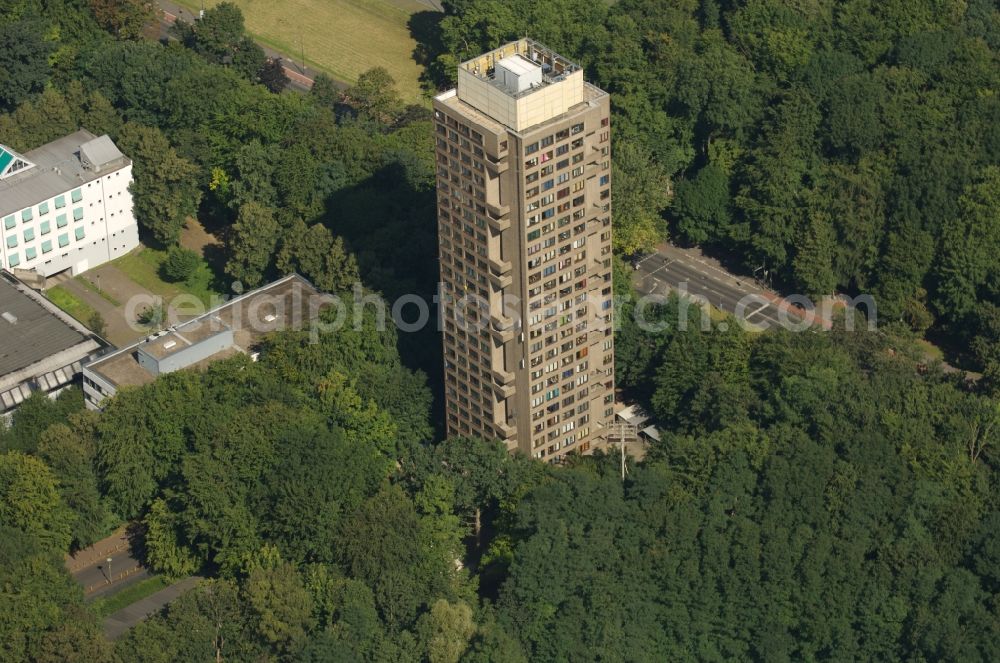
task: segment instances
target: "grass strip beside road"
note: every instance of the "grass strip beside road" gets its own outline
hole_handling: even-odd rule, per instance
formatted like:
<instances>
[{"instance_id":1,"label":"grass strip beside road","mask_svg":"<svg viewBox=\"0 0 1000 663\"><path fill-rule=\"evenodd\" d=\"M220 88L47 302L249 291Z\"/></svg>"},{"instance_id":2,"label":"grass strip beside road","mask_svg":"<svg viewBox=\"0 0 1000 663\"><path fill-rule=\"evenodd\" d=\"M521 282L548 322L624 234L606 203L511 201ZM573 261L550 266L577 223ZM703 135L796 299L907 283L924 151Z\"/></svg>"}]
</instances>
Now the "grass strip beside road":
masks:
<instances>
[{"instance_id":1,"label":"grass strip beside road","mask_svg":"<svg viewBox=\"0 0 1000 663\"><path fill-rule=\"evenodd\" d=\"M55 286L48 289L45 294L51 302L81 323L87 326L96 312L92 307L78 298L62 286Z\"/></svg>"},{"instance_id":2,"label":"grass strip beside road","mask_svg":"<svg viewBox=\"0 0 1000 663\"><path fill-rule=\"evenodd\" d=\"M127 586L115 594L96 599L90 604L93 611L101 618L105 618L118 611L171 585L172 581L164 576L154 576Z\"/></svg>"}]
</instances>

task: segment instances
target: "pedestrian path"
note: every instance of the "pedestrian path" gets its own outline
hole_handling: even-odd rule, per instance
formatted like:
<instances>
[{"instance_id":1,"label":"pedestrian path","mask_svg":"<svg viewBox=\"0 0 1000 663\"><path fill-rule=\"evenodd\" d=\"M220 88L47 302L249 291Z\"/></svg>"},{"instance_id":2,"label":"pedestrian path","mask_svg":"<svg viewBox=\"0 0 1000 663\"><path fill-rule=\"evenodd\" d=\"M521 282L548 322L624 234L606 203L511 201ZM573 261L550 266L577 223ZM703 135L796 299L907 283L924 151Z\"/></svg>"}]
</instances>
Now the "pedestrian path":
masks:
<instances>
[{"instance_id":1,"label":"pedestrian path","mask_svg":"<svg viewBox=\"0 0 1000 663\"><path fill-rule=\"evenodd\" d=\"M109 536L71 555L67 555L65 563L68 570L74 574L85 568L99 563L106 558L129 548L129 540L127 534L126 527L122 526Z\"/></svg>"},{"instance_id":2,"label":"pedestrian path","mask_svg":"<svg viewBox=\"0 0 1000 663\"><path fill-rule=\"evenodd\" d=\"M117 639L129 629L159 611L165 606L196 585L203 578L196 576L191 576L175 583L114 613L104 620L104 635L109 639Z\"/></svg>"},{"instance_id":3,"label":"pedestrian path","mask_svg":"<svg viewBox=\"0 0 1000 663\"><path fill-rule=\"evenodd\" d=\"M123 526L110 536L66 558L65 565L67 569L84 590L84 594L88 599L117 592L122 587L146 576L147 572L133 553L127 529Z\"/></svg>"}]
</instances>

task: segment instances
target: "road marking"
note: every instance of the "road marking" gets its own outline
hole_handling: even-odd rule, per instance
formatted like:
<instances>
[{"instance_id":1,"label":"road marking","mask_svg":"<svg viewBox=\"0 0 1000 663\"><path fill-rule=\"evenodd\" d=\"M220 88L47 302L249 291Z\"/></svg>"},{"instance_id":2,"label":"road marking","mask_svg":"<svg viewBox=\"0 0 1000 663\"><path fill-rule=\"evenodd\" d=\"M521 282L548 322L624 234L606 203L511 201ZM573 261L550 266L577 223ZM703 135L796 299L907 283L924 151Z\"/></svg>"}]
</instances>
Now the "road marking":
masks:
<instances>
[{"instance_id":1,"label":"road marking","mask_svg":"<svg viewBox=\"0 0 1000 663\"><path fill-rule=\"evenodd\" d=\"M729 272L721 268L706 261L705 259L692 256L684 254L676 258L679 260L686 260L700 264L708 269L721 275L727 279L735 282L739 287L748 289L753 282L753 277L743 277ZM669 247L678 252L684 251L672 245ZM760 290L767 292L772 292L764 287ZM691 265L692 269L695 266ZM667 254L660 254L665 256Z\"/></svg>"},{"instance_id":2,"label":"road marking","mask_svg":"<svg viewBox=\"0 0 1000 663\"><path fill-rule=\"evenodd\" d=\"M777 321L772 318L764 313L758 312L752 316L748 316L744 319L754 324L760 324L765 321L773 323L777 323ZM752 321L751 318L755 318Z\"/></svg>"},{"instance_id":3,"label":"road marking","mask_svg":"<svg viewBox=\"0 0 1000 663\"><path fill-rule=\"evenodd\" d=\"M676 279L677 285L686 284L686 296L701 299L729 314L734 314L736 306L745 297L766 298L777 297L773 292L755 284L751 278L732 274L701 259L684 254L677 254L678 249L672 247L666 251L650 254L637 261L636 266L642 265L643 286L650 295L663 285L668 293L674 289L669 284ZM743 316L743 320L750 324L757 325L782 326L779 316L781 312L775 302L763 302L758 300L750 304L757 306ZM647 271L648 261L656 255L663 263ZM653 277L661 272L667 272L659 278ZM666 276L663 284L661 277Z\"/></svg>"},{"instance_id":4,"label":"road marking","mask_svg":"<svg viewBox=\"0 0 1000 663\"><path fill-rule=\"evenodd\" d=\"M636 262L636 265L640 265L652 257L661 255L663 255L657 252L654 252L640 259Z\"/></svg>"},{"instance_id":5,"label":"road marking","mask_svg":"<svg viewBox=\"0 0 1000 663\"><path fill-rule=\"evenodd\" d=\"M646 275L651 277L658 272L664 269L671 264L672 261L668 261L659 267L653 270L645 273Z\"/></svg>"}]
</instances>

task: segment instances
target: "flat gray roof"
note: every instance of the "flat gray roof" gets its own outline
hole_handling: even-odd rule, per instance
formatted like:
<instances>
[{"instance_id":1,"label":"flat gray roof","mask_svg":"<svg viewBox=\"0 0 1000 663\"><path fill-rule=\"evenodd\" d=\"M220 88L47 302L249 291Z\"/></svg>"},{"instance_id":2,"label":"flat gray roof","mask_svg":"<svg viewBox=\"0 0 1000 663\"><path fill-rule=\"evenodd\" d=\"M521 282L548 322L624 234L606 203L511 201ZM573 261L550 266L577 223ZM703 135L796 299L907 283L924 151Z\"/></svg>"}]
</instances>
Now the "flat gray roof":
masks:
<instances>
[{"instance_id":1,"label":"flat gray roof","mask_svg":"<svg viewBox=\"0 0 1000 663\"><path fill-rule=\"evenodd\" d=\"M182 324L153 340L141 344L142 351L158 360L163 359L217 335L231 330L218 316L207 316L209 317L198 318Z\"/></svg>"},{"instance_id":2,"label":"flat gray roof","mask_svg":"<svg viewBox=\"0 0 1000 663\"><path fill-rule=\"evenodd\" d=\"M107 136L97 137L85 128L23 154L25 158L36 165L0 181L0 216L5 216L49 199L128 165L131 161L122 154ZM98 169L86 168L81 159L81 148Z\"/></svg>"},{"instance_id":3,"label":"flat gray roof","mask_svg":"<svg viewBox=\"0 0 1000 663\"><path fill-rule=\"evenodd\" d=\"M80 344L89 344L90 339L78 330L74 328L27 293L27 286L11 284L12 276L0 279L0 377L18 371Z\"/></svg>"},{"instance_id":4,"label":"flat gray roof","mask_svg":"<svg viewBox=\"0 0 1000 663\"><path fill-rule=\"evenodd\" d=\"M277 331L299 328L304 330L325 306L312 298L323 295L310 282L297 274L291 274L267 285L239 296L214 309L181 324L167 334L160 336L153 336L96 359L85 366L85 371L94 374L116 387L142 385L153 381L155 377L139 364L135 353L140 347L155 357L184 349L179 344L165 353L164 342L176 338L177 331L194 343L229 329L233 330L235 345L201 361L189 368L197 369L241 351L248 351L268 334Z\"/></svg>"}]
</instances>

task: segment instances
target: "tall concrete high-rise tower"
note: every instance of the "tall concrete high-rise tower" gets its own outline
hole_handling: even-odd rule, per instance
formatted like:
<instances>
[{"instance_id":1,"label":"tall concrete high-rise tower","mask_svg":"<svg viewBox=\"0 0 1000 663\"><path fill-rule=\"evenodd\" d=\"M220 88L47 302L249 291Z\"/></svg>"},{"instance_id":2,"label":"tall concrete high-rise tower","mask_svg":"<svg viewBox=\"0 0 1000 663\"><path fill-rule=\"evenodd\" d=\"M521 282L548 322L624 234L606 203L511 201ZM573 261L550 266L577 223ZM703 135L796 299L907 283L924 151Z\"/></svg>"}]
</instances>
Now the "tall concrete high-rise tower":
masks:
<instances>
[{"instance_id":1,"label":"tall concrete high-rise tower","mask_svg":"<svg viewBox=\"0 0 1000 663\"><path fill-rule=\"evenodd\" d=\"M459 65L457 87L435 98L438 211L447 426L449 434L500 438L511 451L518 450L537 458L554 461L570 451L586 452L603 445L603 433L613 416L614 384L610 185L610 107L608 94L583 80L583 69L535 41L523 38Z\"/></svg>"}]
</instances>

